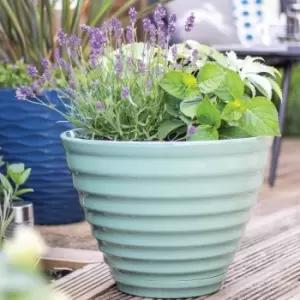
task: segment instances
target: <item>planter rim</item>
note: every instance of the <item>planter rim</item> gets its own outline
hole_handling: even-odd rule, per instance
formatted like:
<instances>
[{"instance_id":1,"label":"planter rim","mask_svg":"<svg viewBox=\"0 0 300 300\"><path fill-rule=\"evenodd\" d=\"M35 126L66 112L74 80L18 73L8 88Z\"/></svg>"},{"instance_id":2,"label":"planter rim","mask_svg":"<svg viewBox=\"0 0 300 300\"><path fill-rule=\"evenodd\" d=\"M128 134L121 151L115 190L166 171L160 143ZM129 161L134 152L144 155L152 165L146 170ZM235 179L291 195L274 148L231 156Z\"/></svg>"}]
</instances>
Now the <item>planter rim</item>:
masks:
<instances>
[{"instance_id":1,"label":"planter rim","mask_svg":"<svg viewBox=\"0 0 300 300\"><path fill-rule=\"evenodd\" d=\"M244 144L246 142L251 143L263 140L273 138L268 136L263 136L244 138L231 139L221 140L214 140L192 141L187 141L183 142L173 141L166 142L160 141L118 141L96 140L91 140L81 139L76 137L76 132L82 132L84 129L71 129L63 132L60 136L63 141L80 144L81 145L98 145L102 144L109 145L132 145L132 146L136 145L148 147L159 147L163 146L168 147L174 147L176 144L176 147L195 146L206 145L231 144L232 146L236 146L240 144Z\"/></svg>"}]
</instances>

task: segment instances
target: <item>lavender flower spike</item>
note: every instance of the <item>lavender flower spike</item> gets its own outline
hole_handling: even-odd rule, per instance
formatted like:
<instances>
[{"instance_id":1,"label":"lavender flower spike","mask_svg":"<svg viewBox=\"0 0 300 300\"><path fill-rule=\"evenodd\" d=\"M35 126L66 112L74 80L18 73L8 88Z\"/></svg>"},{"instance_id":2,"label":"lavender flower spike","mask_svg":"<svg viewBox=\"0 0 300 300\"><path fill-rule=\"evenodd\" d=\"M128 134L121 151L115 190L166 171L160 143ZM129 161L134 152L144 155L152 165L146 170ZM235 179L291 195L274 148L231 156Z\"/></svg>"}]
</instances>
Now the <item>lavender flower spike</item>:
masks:
<instances>
[{"instance_id":1,"label":"lavender flower spike","mask_svg":"<svg viewBox=\"0 0 300 300\"><path fill-rule=\"evenodd\" d=\"M192 136L195 132L196 131L196 127L195 126L191 124L191 125L188 126L187 131L187 135L188 137Z\"/></svg>"},{"instance_id":2,"label":"lavender flower spike","mask_svg":"<svg viewBox=\"0 0 300 300\"><path fill-rule=\"evenodd\" d=\"M28 96L29 97L35 96L34 95L34 93L32 89L28 87L22 86L18 88L17 87L16 94L16 98L20 100L26 100Z\"/></svg>"},{"instance_id":3,"label":"lavender flower spike","mask_svg":"<svg viewBox=\"0 0 300 300\"><path fill-rule=\"evenodd\" d=\"M129 43L133 43L134 41L134 32L132 27L128 26L126 30L126 38L128 42Z\"/></svg>"},{"instance_id":4,"label":"lavender flower spike","mask_svg":"<svg viewBox=\"0 0 300 300\"><path fill-rule=\"evenodd\" d=\"M63 32L61 28L60 28L57 33L57 40L60 45L62 45L66 43L67 35L67 34Z\"/></svg>"},{"instance_id":5,"label":"lavender flower spike","mask_svg":"<svg viewBox=\"0 0 300 300\"><path fill-rule=\"evenodd\" d=\"M28 65L27 67L27 71L30 76L33 77L37 76L38 75L38 71L36 67L32 65Z\"/></svg>"},{"instance_id":6,"label":"lavender flower spike","mask_svg":"<svg viewBox=\"0 0 300 300\"><path fill-rule=\"evenodd\" d=\"M133 7L129 9L129 14L128 12L131 24L135 24L137 19L136 18L137 13L135 7Z\"/></svg>"},{"instance_id":7,"label":"lavender flower spike","mask_svg":"<svg viewBox=\"0 0 300 300\"><path fill-rule=\"evenodd\" d=\"M102 112L103 110L103 104L99 101L100 102L96 102L96 107L99 112Z\"/></svg>"},{"instance_id":8,"label":"lavender flower spike","mask_svg":"<svg viewBox=\"0 0 300 300\"><path fill-rule=\"evenodd\" d=\"M176 18L177 20L176 14L173 13L169 18L168 30L168 34L169 36L173 35L176 31Z\"/></svg>"},{"instance_id":9,"label":"lavender flower spike","mask_svg":"<svg viewBox=\"0 0 300 300\"><path fill-rule=\"evenodd\" d=\"M130 96L130 91L128 87L123 87L121 93L122 100L123 99L128 99Z\"/></svg>"},{"instance_id":10,"label":"lavender flower spike","mask_svg":"<svg viewBox=\"0 0 300 300\"><path fill-rule=\"evenodd\" d=\"M144 18L143 21L143 29L145 33L149 32L151 28L151 20L147 18Z\"/></svg>"},{"instance_id":11,"label":"lavender flower spike","mask_svg":"<svg viewBox=\"0 0 300 300\"><path fill-rule=\"evenodd\" d=\"M186 32L190 32L194 26L195 20L195 18L194 13L190 13L192 14L187 18L185 26L185 30Z\"/></svg>"}]
</instances>

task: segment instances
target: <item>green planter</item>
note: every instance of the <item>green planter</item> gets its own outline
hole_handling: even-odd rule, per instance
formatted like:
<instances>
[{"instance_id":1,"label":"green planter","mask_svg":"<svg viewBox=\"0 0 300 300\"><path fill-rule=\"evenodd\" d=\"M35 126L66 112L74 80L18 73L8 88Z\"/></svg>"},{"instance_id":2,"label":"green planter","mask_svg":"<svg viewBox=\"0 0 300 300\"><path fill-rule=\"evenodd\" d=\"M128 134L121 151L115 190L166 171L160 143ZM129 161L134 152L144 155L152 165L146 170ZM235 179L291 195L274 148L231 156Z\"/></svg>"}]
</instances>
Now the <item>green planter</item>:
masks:
<instances>
[{"instance_id":1,"label":"green planter","mask_svg":"<svg viewBox=\"0 0 300 300\"><path fill-rule=\"evenodd\" d=\"M177 298L198 296L213 293L219 290L224 279L250 215L250 209L256 200L258 190L262 183L270 142L269 138L253 138L217 141L181 142L118 142L75 139L76 131L67 131L61 135L67 154L67 162L73 174L74 185L80 193L88 220L99 243L99 248L105 255L105 259L120 290L126 293L145 297L164 298Z\"/></svg>"}]
</instances>

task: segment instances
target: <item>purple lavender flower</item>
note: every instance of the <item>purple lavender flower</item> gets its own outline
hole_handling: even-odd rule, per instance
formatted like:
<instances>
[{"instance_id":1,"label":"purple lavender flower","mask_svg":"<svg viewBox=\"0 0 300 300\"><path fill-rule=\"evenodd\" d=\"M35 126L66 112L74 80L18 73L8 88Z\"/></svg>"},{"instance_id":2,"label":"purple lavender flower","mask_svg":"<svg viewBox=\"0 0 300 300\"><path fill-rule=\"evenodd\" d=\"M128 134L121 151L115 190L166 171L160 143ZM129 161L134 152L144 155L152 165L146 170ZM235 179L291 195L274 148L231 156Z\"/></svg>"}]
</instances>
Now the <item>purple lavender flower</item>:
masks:
<instances>
[{"instance_id":1,"label":"purple lavender flower","mask_svg":"<svg viewBox=\"0 0 300 300\"><path fill-rule=\"evenodd\" d=\"M56 61L58 61L60 57L60 50L57 48L55 48L54 51L54 57Z\"/></svg>"},{"instance_id":2,"label":"purple lavender flower","mask_svg":"<svg viewBox=\"0 0 300 300\"><path fill-rule=\"evenodd\" d=\"M58 42L61 46L66 43L67 38L67 34L63 32L61 28L60 28L57 33L57 40Z\"/></svg>"},{"instance_id":3,"label":"purple lavender flower","mask_svg":"<svg viewBox=\"0 0 300 300\"><path fill-rule=\"evenodd\" d=\"M27 67L27 71L30 76L33 77L37 76L38 75L38 71L36 67L32 65L28 65Z\"/></svg>"},{"instance_id":4,"label":"purple lavender flower","mask_svg":"<svg viewBox=\"0 0 300 300\"><path fill-rule=\"evenodd\" d=\"M25 100L29 97L33 97L34 96L34 92L33 91L30 87L20 86L22 87L17 88L16 93L16 98L20 100Z\"/></svg>"},{"instance_id":5,"label":"purple lavender flower","mask_svg":"<svg viewBox=\"0 0 300 300\"><path fill-rule=\"evenodd\" d=\"M4 64L10 63L9 62L10 60L7 56L4 60Z\"/></svg>"},{"instance_id":6,"label":"purple lavender flower","mask_svg":"<svg viewBox=\"0 0 300 300\"><path fill-rule=\"evenodd\" d=\"M128 42L129 43L133 43L134 41L134 32L132 27L130 26L128 26L126 30L126 38Z\"/></svg>"},{"instance_id":7,"label":"purple lavender flower","mask_svg":"<svg viewBox=\"0 0 300 300\"><path fill-rule=\"evenodd\" d=\"M167 45L167 42L165 34L163 31L159 30L157 34L158 45L163 49L166 49Z\"/></svg>"},{"instance_id":8,"label":"purple lavender flower","mask_svg":"<svg viewBox=\"0 0 300 300\"><path fill-rule=\"evenodd\" d=\"M89 32L91 28L91 27L85 24L81 24L80 27L81 30L85 32L88 32L89 34Z\"/></svg>"},{"instance_id":9,"label":"purple lavender flower","mask_svg":"<svg viewBox=\"0 0 300 300\"><path fill-rule=\"evenodd\" d=\"M166 14L166 10L160 5L157 5L159 6L155 9L154 14L154 19L156 23L160 23L163 18L164 18Z\"/></svg>"},{"instance_id":10,"label":"purple lavender flower","mask_svg":"<svg viewBox=\"0 0 300 300\"><path fill-rule=\"evenodd\" d=\"M49 60L47 58L43 58L42 60L41 58L41 64L44 69L47 69L49 66Z\"/></svg>"},{"instance_id":11,"label":"purple lavender flower","mask_svg":"<svg viewBox=\"0 0 300 300\"><path fill-rule=\"evenodd\" d=\"M118 39L116 40L120 40L122 36L122 25L116 18L112 18L111 20L111 24L113 28L115 36Z\"/></svg>"},{"instance_id":12,"label":"purple lavender flower","mask_svg":"<svg viewBox=\"0 0 300 300\"><path fill-rule=\"evenodd\" d=\"M104 31L99 28L92 28L90 32L90 36L89 43L91 47L93 54L97 55L100 54L101 50L107 41Z\"/></svg>"},{"instance_id":13,"label":"purple lavender flower","mask_svg":"<svg viewBox=\"0 0 300 300\"><path fill-rule=\"evenodd\" d=\"M96 107L99 112L102 112L103 110L103 103L99 102L96 102Z\"/></svg>"},{"instance_id":14,"label":"purple lavender flower","mask_svg":"<svg viewBox=\"0 0 300 300\"><path fill-rule=\"evenodd\" d=\"M199 57L199 53L197 49L194 49L192 53L192 62L194 65L197 61Z\"/></svg>"},{"instance_id":15,"label":"purple lavender flower","mask_svg":"<svg viewBox=\"0 0 300 300\"><path fill-rule=\"evenodd\" d=\"M42 75L42 76L45 80L46 81L50 81L51 79L51 74L48 68L46 69L45 69Z\"/></svg>"},{"instance_id":16,"label":"purple lavender flower","mask_svg":"<svg viewBox=\"0 0 300 300\"><path fill-rule=\"evenodd\" d=\"M150 91L152 87L152 83L150 79L149 78L146 82L146 88L148 92Z\"/></svg>"},{"instance_id":17,"label":"purple lavender flower","mask_svg":"<svg viewBox=\"0 0 300 300\"><path fill-rule=\"evenodd\" d=\"M40 81L34 81L31 86L31 87L33 91L37 91L41 86L40 85Z\"/></svg>"},{"instance_id":18,"label":"purple lavender flower","mask_svg":"<svg viewBox=\"0 0 300 300\"><path fill-rule=\"evenodd\" d=\"M58 64L59 62L59 66L63 68L67 73L69 73L71 69L71 67L66 61L64 58L60 58Z\"/></svg>"},{"instance_id":19,"label":"purple lavender flower","mask_svg":"<svg viewBox=\"0 0 300 300\"><path fill-rule=\"evenodd\" d=\"M131 69L132 63L132 59L129 57L127 57L126 62L127 68L130 69Z\"/></svg>"},{"instance_id":20,"label":"purple lavender flower","mask_svg":"<svg viewBox=\"0 0 300 300\"><path fill-rule=\"evenodd\" d=\"M143 21L143 28L145 32L146 33L150 31L150 28L152 24L150 19L148 18L144 18Z\"/></svg>"},{"instance_id":21,"label":"purple lavender flower","mask_svg":"<svg viewBox=\"0 0 300 300\"><path fill-rule=\"evenodd\" d=\"M71 89L75 90L76 86L75 81L72 79L69 80L69 85Z\"/></svg>"},{"instance_id":22,"label":"purple lavender flower","mask_svg":"<svg viewBox=\"0 0 300 300\"><path fill-rule=\"evenodd\" d=\"M192 136L195 132L196 131L196 127L195 126L191 124L191 125L188 126L187 131L187 135L188 137Z\"/></svg>"},{"instance_id":23,"label":"purple lavender flower","mask_svg":"<svg viewBox=\"0 0 300 300\"><path fill-rule=\"evenodd\" d=\"M136 17L137 13L135 7L133 7L129 9L129 14L128 12L131 24L135 24L136 22Z\"/></svg>"},{"instance_id":24,"label":"purple lavender flower","mask_svg":"<svg viewBox=\"0 0 300 300\"><path fill-rule=\"evenodd\" d=\"M146 66L144 62L143 61L139 61L138 63L139 71L140 72L143 74L145 74L146 70Z\"/></svg>"},{"instance_id":25,"label":"purple lavender flower","mask_svg":"<svg viewBox=\"0 0 300 300\"><path fill-rule=\"evenodd\" d=\"M81 44L81 38L80 38L75 35L71 35L67 40L67 43L68 47L79 47Z\"/></svg>"},{"instance_id":26,"label":"purple lavender flower","mask_svg":"<svg viewBox=\"0 0 300 300\"><path fill-rule=\"evenodd\" d=\"M174 60L177 60L178 50L176 45L173 46L171 52L172 50L172 55Z\"/></svg>"},{"instance_id":27,"label":"purple lavender flower","mask_svg":"<svg viewBox=\"0 0 300 300\"><path fill-rule=\"evenodd\" d=\"M96 68L97 64L97 58L96 54L92 52L90 55L90 63L93 68Z\"/></svg>"},{"instance_id":28,"label":"purple lavender flower","mask_svg":"<svg viewBox=\"0 0 300 300\"><path fill-rule=\"evenodd\" d=\"M195 18L194 13L190 13L192 14L187 18L185 26L185 30L186 32L190 32L194 26L195 20Z\"/></svg>"},{"instance_id":29,"label":"purple lavender flower","mask_svg":"<svg viewBox=\"0 0 300 300\"><path fill-rule=\"evenodd\" d=\"M176 14L173 13L169 18L168 31L168 35L170 35L170 36L174 34L176 31L176 18L177 20Z\"/></svg>"},{"instance_id":30,"label":"purple lavender flower","mask_svg":"<svg viewBox=\"0 0 300 300\"><path fill-rule=\"evenodd\" d=\"M122 99L126 99L130 98L130 91L128 87L123 87L121 93L121 95Z\"/></svg>"},{"instance_id":31,"label":"purple lavender flower","mask_svg":"<svg viewBox=\"0 0 300 300\"><path fill-rule=\"evenodd\" d=\"M119 78L123 77L122 76L123 70L123 66L122 62L121 57L120 55L116 55L116 63L115 68Z\"/></svg>"}]
</instances>

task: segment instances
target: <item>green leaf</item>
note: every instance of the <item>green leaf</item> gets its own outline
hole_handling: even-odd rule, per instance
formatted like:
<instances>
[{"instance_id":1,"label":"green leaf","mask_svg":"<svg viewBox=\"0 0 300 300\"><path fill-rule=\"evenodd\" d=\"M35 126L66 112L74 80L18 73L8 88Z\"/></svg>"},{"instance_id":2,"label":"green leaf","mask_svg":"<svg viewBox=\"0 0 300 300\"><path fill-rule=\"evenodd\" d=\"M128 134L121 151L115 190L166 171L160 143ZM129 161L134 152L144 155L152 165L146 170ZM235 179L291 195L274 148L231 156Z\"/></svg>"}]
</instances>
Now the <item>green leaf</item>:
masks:
<instances>
[{"instance_id":1,"label":"green leaf","mask_svg":"<svg viewBox=\"0 0 300 300\"><path fill-rule=\"evenodd\" d=\"M219 111L216 105L211 102L208 97L205 97L204 100L199 103L197 109L197 119L203 124L212 126L216 128L219 128L221 124L221 116Z\"/></svg>"},{"instance_id":2,"label":"green leaf","mask_svg":"<svg viewBox=\"0 0 300 300\"><path fill-rule=\"evenodd\" d=\"M238 99L242 97L244 93L244 84L238 73L235 72L230 70L227 70L225 77L224 82L214 93L221 99L225 101L232 101L236 99Z\"/></svg>"},{"instance_id":3,"label":"green leaf","mask_svg":"<svg viewBox=\"0 0 300 300\"><path fill-rule=\"evenodd\" d=\"M194 134L187 138L189 141L208 140L217 140L219 139L219 135L217 129L213 127L205 125L199 125L195 130Z\"/></svg>"},{"instance_id":4,"label":"green leaf","mask_svg":"<svg viewBox=\"0 0 300 300\"><path fill-rule=\"evenodd\" d=\"M263 97L257 97L250 100L244 101L245 110L242 117L238 122L238 126L252 136L280 136L280 131L279 127L278 116L276 108L272 102L267 99Z\"/></svg>"},{"instance_id":5,"label":"green leaf","mask_svg":"<svg viewBox=\"0 0 300 300\"><path fill-rule=\"evenodd\" d=\"M224 80L225 74L220 67L219 67L214 63L208 63L201 68L197 77L198 82L201 93L210 93L216 90L221 84Z\"/></svg>"},{"instance_id":6,"label":"green leaf","mask_svg":"<svg viewBox=\"0 0 300 300\"><path fill-rule=\"evenodd\" d=\"M164 76L160 82L160 86L163 87L161 88L171 95L177 98L182 100L197 97L200 93L200 92L196 79L193 75L187 73L176 71L171 71Z\"/></svg>"},{"instance_id":7,"label":"green leaf","mask_svg":"<svg viewBox=\"0 0 300 300\"><path fill-rule=\"evenodd\" d=\"M241 102L241 101L236 100L236 101L229 102L224 108L222 112L221 117L222 119L228 122L232 122L237 121L242 117L244 110L243 106Z\"/></svg>"},{"instance_id":8,"label":"green leaf","mask_svg":"<svg viewBox=\"0 0 300 300\"><path fill-rule=\"evenodd\" d=\"M223 139L229 139L240 138L244 138L251 137L247 132L238 127L227 127L229 128L224 128L220 133L220 138Z\"/></svg>"},{"instance_id":9,"label":"green leaf","mask_svg":"<svg viewBox=\"0 0 300 300\"><path fill-rule=\"evenodd\" d=\"M24 172L25 168L24 164L22 163L18 163L14 164L9 165L8 169L9 168L13 173L19 173L19 174Z\"/></svg>"},{"instance_id":10,"label":"green leaf","mask_svg":"<svg viewBox=\"0 0 300 300\"><path fill-rule=\"evenodd\" d=\"M248 79L262 94L264 96L270 100L271 100L272 96L272 87L269 81L264 76L252 74L248 74L250 75L247 75Z\"/></svg>"},{"instance_id":11,"label":"green leaf","mask_svg":"<svg viewBox=\"0 0 300 300\"><path fill-rule=\"evenodd\" d=\"M158 136L160 140L162 140L166 138L172 131L184 125L186 125L180 120L168 120L161 124L159 128L158 129Z\"/></svg>"},{"instance_id":12,"label":"green leaf","mask_svg":"<svg viewBox=\"0 0 300 300\"><path fill-rule=\"evenodd\" d=\"M21 189L17 191L14 195L16 196L20 196L26 193L32 192L35 190L28 188L26 189Z\"/></svg>"},{"instance_id":13,"label":"green leaf","mask_svg":"<svg viewBox=\"0 0 300 300\"><path fill-rule=\"evenodd\" d=\"M185 115L191 118L192 119L194 119L196 116L197 107L202 98L200 97L195 97L197 98L185 100L180 103L180 111Z\"/></svg>"},{"instance_id":14,"label":"green leaf","mask_svg":"<svg viewBox=\"0 0 300 300\"><path fill-rule=\"evenodd\" d=\"M18 164L12 164L7 166L7 174L10 179L17 185L20 185L20 180L21 176L24 171L24 164L20 163Z\"/></svg>"},{"instance_id":15,"label":"green leaf","mask_svg":"<svg viewBox=\"0 0 300 300\"><path fill-rule=\"evenodd\" d=\"M22 174L21 173L19 184L21 185L25 183L28 179L30 175L31 171L31 168L26 169Z\"/></svg>"},{"instance_id":16,"label":"green leaf","mask_svg":"<svg viewBox=\"0 0 300 300\"><path fill-rule=\"evenodd\" d=\"M9 194L12 193L12 189L13 190L11 185L7 178L2 174L0 172L0 181L3 187Z\"/></svg>"}]
</instances>

